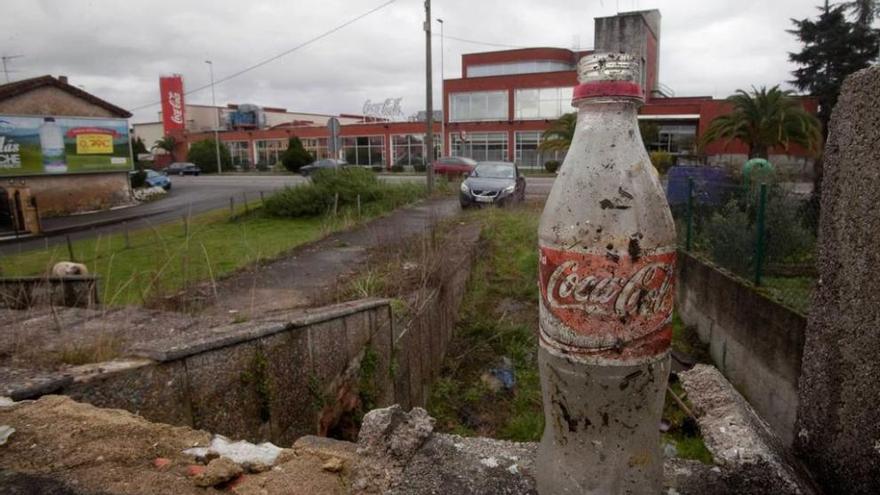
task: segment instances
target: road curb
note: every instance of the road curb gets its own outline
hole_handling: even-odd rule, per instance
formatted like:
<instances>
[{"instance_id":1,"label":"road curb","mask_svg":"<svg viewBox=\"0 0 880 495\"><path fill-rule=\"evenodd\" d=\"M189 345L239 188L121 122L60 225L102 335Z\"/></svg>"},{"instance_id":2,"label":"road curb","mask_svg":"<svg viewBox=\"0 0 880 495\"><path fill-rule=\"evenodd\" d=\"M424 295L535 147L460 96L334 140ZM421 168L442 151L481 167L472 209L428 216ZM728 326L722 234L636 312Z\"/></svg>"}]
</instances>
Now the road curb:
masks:
<instances>
[{"instance_id":1,"label":"road curb","mask_svg":"<svg viewBox=\"0 0 880 495\"><path fill-rule=\"evenodd\" d=\"M161 214L167 211L157 211L155 212L144 213L122 218L107 219L48 230L44 230L39 235L22 235L18 237L12 237L0 239L0 245L14 244L18 242L31 240L48 237L54 237L60 235L89 230L96 228L120 223L140 220Z\"/></svg>"}]
</instances>

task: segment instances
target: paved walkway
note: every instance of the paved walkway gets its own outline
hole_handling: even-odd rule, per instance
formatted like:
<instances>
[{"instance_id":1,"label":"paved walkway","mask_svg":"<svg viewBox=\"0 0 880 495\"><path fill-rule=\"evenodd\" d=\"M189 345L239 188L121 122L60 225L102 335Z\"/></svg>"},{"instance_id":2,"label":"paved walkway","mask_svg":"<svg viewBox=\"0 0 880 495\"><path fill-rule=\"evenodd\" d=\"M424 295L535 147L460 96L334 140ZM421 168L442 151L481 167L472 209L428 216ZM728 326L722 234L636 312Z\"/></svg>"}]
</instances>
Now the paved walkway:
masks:
<instances>
[{"instance_id":1,"label":"paved walkway","mask_svg":"<svg viewBox=\"0 0 880 495\"><path fill-rule=\"evenodd\" d=\"M444 219L457 215L460 211L457 198L442 198L429 200L418 205L402 209L353 229L331 235L315 243L305 246L278 260L238 274L219 282L217 304L204 310L205 314L227 315L231 312L256 317L265 312L308 306L321 299L326 300L326 290L336 290L337 281L346 278L359 270L367 260L370 249L386 245L395 245L417 234L425 232Z\"/></svg>"}]
</instances>

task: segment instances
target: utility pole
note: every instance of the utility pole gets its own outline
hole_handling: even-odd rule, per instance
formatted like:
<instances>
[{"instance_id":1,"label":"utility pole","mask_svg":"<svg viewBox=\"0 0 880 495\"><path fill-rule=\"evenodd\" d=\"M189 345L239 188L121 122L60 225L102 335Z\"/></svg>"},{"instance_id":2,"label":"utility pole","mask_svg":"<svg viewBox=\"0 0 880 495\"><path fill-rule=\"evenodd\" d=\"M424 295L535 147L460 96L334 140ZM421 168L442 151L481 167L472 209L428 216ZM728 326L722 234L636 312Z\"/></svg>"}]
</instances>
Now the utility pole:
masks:
<instances>
[{"instance_id":1,"label":"utility pole","mask_svg":"<svg viewBox=\"0 0 880 495\"><path fill-rule=\"evenodd\" d=\"M222 171L220 155L220 148L218 130L220 123L220 114L219 109L216 108L214 82L213 65L212 61L206 59L205 63L208 64L210 72L211 89L212 97L212 105L217 113L217 122L214 128L215 151L216 155L216 162L218 174L222 174Z\"/></svg>"},{"instance_id":2,"label":"utility pole","mask_svg":"<svg viewBox=\"0 0 880 495\"><path fill-rule=\"evenodd\" d=\"M445 56L444 45L444 20L440 18L436 19L440 23L441 37L440 35L441 43L441 96L443 99L441 103L442 114L441 127L441 156L447 156L446 145L447 139L445 129L445 122L447 119L447 105L445 91L445 77L444 60Z\"/></svg>"},{"instance_id":3,"label":"utility pole","mask_svg":"<svg viewBox=\"0 0 880 495\"><path fill-rule=\"evenodd\" d=\"M434 187L433 158L433 109L432 98L433 94L432 75L432 62L431 23L431 4L430 0L425 0L425 11L426 15L424 24L424 28L426 35L426 133L425 140L426 178L427 189L429 194L433 192Z\"/></svg>"},{"instance_id":4,"label":"utility pole","mask_svg":"<svg viewBox=\"0 0 880 495\"><path fill-rule=\"evenodd\" d=\"M1 57L2 61L3 70L5 77L6 84L7 83L11 82L9 76L9 71L7 66L7 62L14 59L23 57L23 55L13 55L9 56L5 55Z\"/></svg>"}]
</instances>

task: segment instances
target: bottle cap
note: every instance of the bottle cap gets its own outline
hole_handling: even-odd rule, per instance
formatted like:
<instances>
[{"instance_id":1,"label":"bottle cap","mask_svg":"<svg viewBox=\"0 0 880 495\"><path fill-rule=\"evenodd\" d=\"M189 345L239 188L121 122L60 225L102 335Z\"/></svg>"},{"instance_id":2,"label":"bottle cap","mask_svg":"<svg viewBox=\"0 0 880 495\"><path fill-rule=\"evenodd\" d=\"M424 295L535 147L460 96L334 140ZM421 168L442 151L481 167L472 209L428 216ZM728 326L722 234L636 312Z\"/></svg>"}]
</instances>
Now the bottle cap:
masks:
<instances>
[{"instance_id":1,"label":"bottle cap","mask_svg":"<svg viewBox=\"0 0 880 495\"><path fill-rule=\"evenodd\" d=\"M645 95L641 83L641 63L636 57L630 54L621 52L614 53L606 52L597 52L581 58L578 64L578 79L580 84L574 88L573 97L573 102L586 98L609 97L625 97L638 99L644 101Z\"/></svg>"}]
</instances>

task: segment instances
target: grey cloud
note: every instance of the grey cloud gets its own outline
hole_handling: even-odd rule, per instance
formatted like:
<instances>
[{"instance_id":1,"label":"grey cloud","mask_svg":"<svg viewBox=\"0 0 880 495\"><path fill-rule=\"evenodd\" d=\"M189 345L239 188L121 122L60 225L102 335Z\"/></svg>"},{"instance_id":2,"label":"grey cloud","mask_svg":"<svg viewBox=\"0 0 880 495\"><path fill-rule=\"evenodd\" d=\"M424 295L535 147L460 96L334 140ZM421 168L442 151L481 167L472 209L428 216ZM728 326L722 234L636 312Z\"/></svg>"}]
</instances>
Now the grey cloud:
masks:
<instances>
[{"instance_id":1,"label":"grey cloud","mask_svg":"<svg viewBox=\"0 0 880 495\"><path fill-rule=\"evenodd\" d=\"M208 84L207 58L213 60L218 78L285 50L381 3L377 0L307 0L266 2L161 0L136 2L112 1L6 0L0 24L0 51L27 55L12 64L16 78L52 73L68 75L72 82L127 109L158 100L158 76L181 72L189 89ZM794 38L784 31L790 27L789 18L816 15L812 0L782 0L771 2L752 0L724 1L676 0L636 1L433 0L434 16L444 18L447 35L516 46L592 46L594 16L612 15L617 10L659 8L663 15L661 47L661 80L682 95L711 94L722 97L743 86L784 83L791 75L786 53L797 48ZM311 112L358 112L366 99L378 100L395 96L403 97L404 110L409 114L424 108L424 44L422 0L398 0L393 5L303 49L217 87L217 103L250 102ZM446 39L445 66L447 77L460 76L460 54L498 49ZM440 107L440 42L434 38L435 106ZM133 121L154 120L159 107L138 110ZM210 90L189 96L193 103L210 103Z\"/></svg>"}]
</instances>

